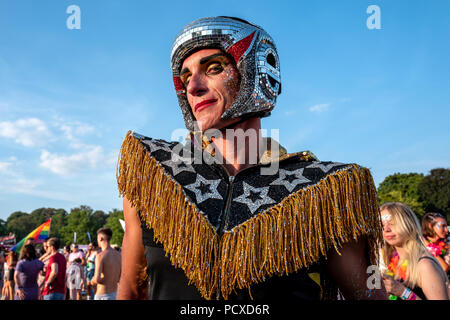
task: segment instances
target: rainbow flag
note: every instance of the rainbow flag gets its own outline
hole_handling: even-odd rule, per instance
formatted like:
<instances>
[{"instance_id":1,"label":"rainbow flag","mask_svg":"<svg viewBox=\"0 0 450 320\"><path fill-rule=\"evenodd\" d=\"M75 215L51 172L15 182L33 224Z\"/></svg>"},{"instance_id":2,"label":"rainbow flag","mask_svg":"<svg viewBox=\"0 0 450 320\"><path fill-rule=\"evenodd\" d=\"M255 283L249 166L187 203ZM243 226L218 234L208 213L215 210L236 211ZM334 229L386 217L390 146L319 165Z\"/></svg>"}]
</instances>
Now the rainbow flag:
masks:
<instances>
[{"instance_id":1,"label":"rainbow flag","mask_svg":"<svg viewBox=\"0 0 450 320\"><path fill-rule=\"evenodd\" d=\"M49 238L50 227L51 223L51 218L35 229L13 247L12 246L11 251L13 251L19 254L24 244L27 239L33 238L35 243L42 243L45 239Z\"/></svg>"}]
</instances>

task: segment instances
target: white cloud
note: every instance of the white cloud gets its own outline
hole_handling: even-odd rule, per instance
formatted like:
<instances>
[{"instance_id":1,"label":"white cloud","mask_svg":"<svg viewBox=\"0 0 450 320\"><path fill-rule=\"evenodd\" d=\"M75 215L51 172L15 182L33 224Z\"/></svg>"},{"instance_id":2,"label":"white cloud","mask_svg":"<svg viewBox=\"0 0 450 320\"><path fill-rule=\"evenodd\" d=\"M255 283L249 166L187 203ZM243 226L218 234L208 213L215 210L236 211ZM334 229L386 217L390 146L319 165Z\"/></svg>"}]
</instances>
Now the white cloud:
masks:
<instances>
[{"instance_id":1,"label":"white cloud","mask_svg":"<svg viewBox=\"0 0 450 320\"><path fill-rule=\"evenodd\" d=\"M44 122L39 119L35 118L28 118L24 119L19 119L14 122L6 121L0 123L0 137L3 137L13 139L17 143L27 147L31 147L43 145L51 138L51 134L47 126Z\"/></svg>"},{"instance_id":2,"label":"white cloud","mask_svg":"<svg viewBox=\"0 0 450 320\"><path fill-rule=\"evenodd\" d=\"M8 172L12 164L13 163L7 162L0 162L0 172Z\"/></svg>"},{"instance_id":3,"label":"white cloud","mask_svg":"<svg viewBox=\"0 0 450 320\"><path fill-rule=\"evenodd\" d=\"M99 169L112 167L114 165L117 158L117 153L113 152L106 154L101 146L87 145L81 145L80 148L81 148L80 152L69 155L61 155L44 150L41 152L40 161L41 159L40 166L56 174L66 176L75 174L88 169Z\"/></svg>"},{"instance_id":4,"label":"white cloud","mask_svg":"<svg viewBox=\"0 0 450 320\"><path fill-rule=\"evenodd\" d=\"M309 109L310 112L317 112L319 113L327 111L330 104L326 104L328 103L324 104L318 104L311 107Z\"/></svg>"}]
</instances>

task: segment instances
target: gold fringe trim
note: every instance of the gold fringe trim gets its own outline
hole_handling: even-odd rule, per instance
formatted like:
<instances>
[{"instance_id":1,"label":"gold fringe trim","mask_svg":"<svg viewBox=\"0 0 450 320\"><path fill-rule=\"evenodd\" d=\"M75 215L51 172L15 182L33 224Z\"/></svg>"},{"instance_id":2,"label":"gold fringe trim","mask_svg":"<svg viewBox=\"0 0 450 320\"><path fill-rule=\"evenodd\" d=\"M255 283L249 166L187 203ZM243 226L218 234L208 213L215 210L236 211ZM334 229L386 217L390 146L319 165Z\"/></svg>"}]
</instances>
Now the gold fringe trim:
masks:
<instances>
[{"instance_id":1,"label":"gold fringe trim","mask_svg":"<svg viewBox=\"0 0 450 320\"><path fill-rule=\"evenodd\" d=\"M136 207L148 227L153 229L156 239L161 242L173 265L182 269L191 283L195 285L205 299L218 298L220 293L226 300L235 289L249 288L252 284L260 282L273 275L284 275L310 266L322 257L326 257L328 249L335 248L339 253L339 247L349 241L365 236L369 246L370 263L375 265L378 243L382 238L376 190L369 170L353 164L325 177L316 184L292 194L277 204L229 231L225 232L221 239L199 210L186 197L180 185L172 179L148 152L138 139L128 132L121 149L117 169L117 178L120 192Z\"/></svg>"},{"instance_id":2,"label":"gold fringe trim","mask_svg":"<svg viewBox=\"0 0 450 320\"><path fill-rule=\"evenodd\" d=\"M375 265L379 242L382 237L376 190L369 170L355 165L350 166L327 176L313 186L295 192L277 204L224 234L220 242L221 262L221 285L222 295L226 299L235 288L244 288L254 283L260 282L273 275L285 275L310 266L322 256L326 258L328 249L335 248L338 253L339 248L345 243L364 235L368 241L370 263Z\"/></svg>"},{"instance_id":3,"label":"gold fringe trim","mask_svg":"<svg viewBox=\"0 0 450 320\"><path fill-rule=\"evenodd\" d=\"M126 197L138 211L148 227L153 229L155 238L163 243L166 253L170 254L170 262L176 267L182 268L188 278L198 289L204 298L210 299L217 290L216 269L215 271L218 247L218 238L216 232L194 205L188 201L180 186L172 178L165 174L163 169L142 145L139 140L133 137L132 133L128 132L122 145L119 156L119 160L116 173L120 194Z\"/></svg>"}]
</instances>

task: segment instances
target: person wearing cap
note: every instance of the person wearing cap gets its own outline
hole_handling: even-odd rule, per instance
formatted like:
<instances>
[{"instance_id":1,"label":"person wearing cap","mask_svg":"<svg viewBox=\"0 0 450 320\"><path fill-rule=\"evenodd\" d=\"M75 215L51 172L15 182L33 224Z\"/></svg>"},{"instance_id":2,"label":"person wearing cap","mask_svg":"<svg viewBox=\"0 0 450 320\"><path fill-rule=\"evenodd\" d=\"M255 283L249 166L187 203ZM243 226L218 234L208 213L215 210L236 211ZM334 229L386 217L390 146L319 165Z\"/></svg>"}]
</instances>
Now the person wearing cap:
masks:
<instances>
[{"instance_id":1,"label":"person wearing cap","mask_svg":"<svg viewBox=\"0 0 450 320\"><path fill-rule=\"evenodd\" d=\"M320 161L309 151L289 153L274 139L262 137L261 118L269 116L281 91L280 63L274 40L263 28L242 19L230 17L201 18L185 26L175 39L171 53L171 62L174 86L188 133L185 144L147 137L131 131L127 133L120 151L117 175L119 191L123 197L125 233L122 245L123 264L117 299L305 299L336 299L339 289L346 299L383 299L387 297L383 286L371 290L367 285L367 266L376 263L377 244L382 238L376 191L370 171L360 165Z\"/></svg>"}]
</instances>

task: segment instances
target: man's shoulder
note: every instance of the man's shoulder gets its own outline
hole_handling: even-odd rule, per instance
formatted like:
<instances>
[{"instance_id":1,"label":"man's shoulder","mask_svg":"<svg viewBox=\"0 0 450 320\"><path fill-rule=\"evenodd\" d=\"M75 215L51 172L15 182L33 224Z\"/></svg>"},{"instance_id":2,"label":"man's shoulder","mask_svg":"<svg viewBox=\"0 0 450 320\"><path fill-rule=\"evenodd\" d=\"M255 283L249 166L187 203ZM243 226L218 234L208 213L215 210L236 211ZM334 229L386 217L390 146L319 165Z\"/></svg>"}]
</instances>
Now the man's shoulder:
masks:
<instances>
[{"instance_id":1,"label":"man's shoulder","mask_svg":"<svg viewBox=\"0 0 450 320\"><path fill-rule=\"evenodd\" d=\"M133 131L129 131L126 136L125 139L129 138L130 137L142 143L143 145L148 147L152 153L158 150L163 150L168 151L172 150L174 146L180 144L180 142L174 141L169 141L162 139L149 137L138 133Z\"/></svg>"}]
</instances>

